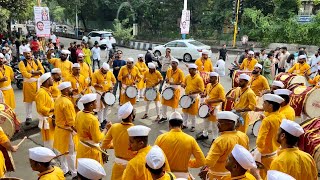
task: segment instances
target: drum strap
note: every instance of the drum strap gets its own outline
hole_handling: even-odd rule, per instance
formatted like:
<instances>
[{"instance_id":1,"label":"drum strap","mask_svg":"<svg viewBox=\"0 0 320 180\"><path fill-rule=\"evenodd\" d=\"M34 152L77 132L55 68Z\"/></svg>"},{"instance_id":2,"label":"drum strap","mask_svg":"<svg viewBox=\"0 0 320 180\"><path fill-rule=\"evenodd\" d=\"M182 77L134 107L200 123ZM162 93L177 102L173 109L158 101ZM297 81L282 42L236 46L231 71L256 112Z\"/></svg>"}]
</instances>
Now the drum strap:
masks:
<instances>
[{"instance_id":1,"label":"drum strap","mask_svg":"<svg viewBox=\"0 0 320 180\"><path fill-rule=\"evenodd\" d=\"M219 84L217 82L216 84L212 86L209 92L209 95L213 89Z\"/></svg>"},{"instance_id":2,"label":"drum strap","mask_svg":"<svg viewBox=\"0 0 320 180\"><path fill-rule=\"evenodd\" d=\"M240 94L238 98L240 98L249 88L248 86L247 89L243 92Z\"/></svg>"},{"instance_id":3,"label":"drum strap","mask_svg":"<svg viewBox=\"0 0 320 180\"><path fill-rule=\"evenodd\" d=\"M99 145L94 145L88 142L81 140L80 141L81 143L91 148L93 148L108 156L109 156L106 152L101 149Z\"/></svg>"}]
</instances>

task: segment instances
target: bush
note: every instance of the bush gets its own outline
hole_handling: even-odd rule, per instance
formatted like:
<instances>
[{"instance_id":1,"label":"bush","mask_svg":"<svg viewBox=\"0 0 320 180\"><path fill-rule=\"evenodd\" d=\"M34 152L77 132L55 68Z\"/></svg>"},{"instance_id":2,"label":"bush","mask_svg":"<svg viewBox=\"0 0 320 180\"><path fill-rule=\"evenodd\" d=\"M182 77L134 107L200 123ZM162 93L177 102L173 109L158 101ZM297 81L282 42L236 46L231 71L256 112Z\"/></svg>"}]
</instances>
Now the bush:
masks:
<instances>
[{"instance_id":1,"label":"bush","mask_svg":"<svg viewBox=\"0 0 320 180\"><path fill-rule=\"evenodd\" d=\"M123 41L127 42L133 39L135 37L132 34L133 28L125 28L126 25L127 27L129 20L130 19L126 19L121 22L117 19L115 19L113 25L114 29L113 34L116 39L121 40L125 40Z\"/></svg>"}]
</instances>

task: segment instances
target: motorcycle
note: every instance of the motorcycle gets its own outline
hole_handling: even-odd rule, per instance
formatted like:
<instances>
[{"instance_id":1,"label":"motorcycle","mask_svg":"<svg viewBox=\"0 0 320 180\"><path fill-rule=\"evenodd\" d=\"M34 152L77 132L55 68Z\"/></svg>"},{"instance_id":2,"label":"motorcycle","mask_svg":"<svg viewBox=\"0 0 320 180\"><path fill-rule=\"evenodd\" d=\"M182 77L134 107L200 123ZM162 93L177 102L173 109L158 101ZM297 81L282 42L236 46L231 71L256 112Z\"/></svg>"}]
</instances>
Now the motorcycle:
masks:
<instances>
[{"instance_id":1,"label":"motorcycle","mask_svg":"<svg viewBox=\"0 0 320 180\"><path fill-rule=\"evenodd\" d=\"M229 68L228 66L229 72L229 76L232 80L232 78L234 71L238 70L239 68L239 67L236 63L238 60L238 55L240 54L238 54L235 59L234 62L231 62L231 66Z\"/></svg>"},{"instance_id":2,"label":"motorcycle","mask_svg":"<svg viewBox=\"0 0 320 180\"><path fill-rule=\"evenodd\" d=\"M18 64L20 62L16 61L12 61L10 64L13 70L14 74L14 82L16 85L18 89L23 89L23 77L19 69Z\"/></svg>"}]
</instances>

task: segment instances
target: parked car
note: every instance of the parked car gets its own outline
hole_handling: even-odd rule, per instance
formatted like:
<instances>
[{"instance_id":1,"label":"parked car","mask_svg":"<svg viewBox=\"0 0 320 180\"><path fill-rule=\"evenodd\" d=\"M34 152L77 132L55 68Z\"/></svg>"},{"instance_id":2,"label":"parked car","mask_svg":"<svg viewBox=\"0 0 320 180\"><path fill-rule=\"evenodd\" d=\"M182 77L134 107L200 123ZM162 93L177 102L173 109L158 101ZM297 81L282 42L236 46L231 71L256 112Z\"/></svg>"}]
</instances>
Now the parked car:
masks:
<instances>
[{"instance_id":1,"label":"parked car","mask_svg":"<svg viewBox=\"0 0 320 180\"><path fill-rule=\"evenodd\" d=\"M175 40L167 43L163 45L161 45L154 47L153 51L155 55L156 56L160 56L165 53L166 48L170 48L171 50L171 55L176 58L184 60L186 62L190 62L200 57L202 51L207 49L210 53L209 52L209 57L210 57L212 53L211 51L211 47L200 42L192 39L186 39L184 40Z\"/></svg>"},{"instance_id":2,"label":"parked car","mask_svg":"<svg viewBox=\"0 0 320 180\"><path fill-rule=\"evenodd\" d=\"M108 48L107 47L108 42L109 44L109 38L111 35L111 44L116 42L116 41L113 36L113 34L112 32L104 31L91 31L87 36L83 36L82 41L89 43L90 49L93 46L95 41L97 41L102 49Z\"/></svg>"}]
</instances>

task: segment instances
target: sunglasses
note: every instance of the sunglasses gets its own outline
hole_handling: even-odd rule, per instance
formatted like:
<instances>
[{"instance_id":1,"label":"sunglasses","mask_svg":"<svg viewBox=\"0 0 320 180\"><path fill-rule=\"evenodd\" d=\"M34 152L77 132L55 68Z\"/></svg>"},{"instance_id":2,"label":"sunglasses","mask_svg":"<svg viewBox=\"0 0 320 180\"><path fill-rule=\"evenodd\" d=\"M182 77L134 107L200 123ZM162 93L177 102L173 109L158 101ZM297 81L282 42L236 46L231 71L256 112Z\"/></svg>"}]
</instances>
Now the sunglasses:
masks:
<instances>
[{"instance_id":1,"label":"sunglasses","mask_svg":"<svg viewBox=\"0 0 320 180\"><path fill-rule=\"evenodd\" d=\"M169 53L171 53L171 51L166 51Z\"/></svg>"}]
</instances>

